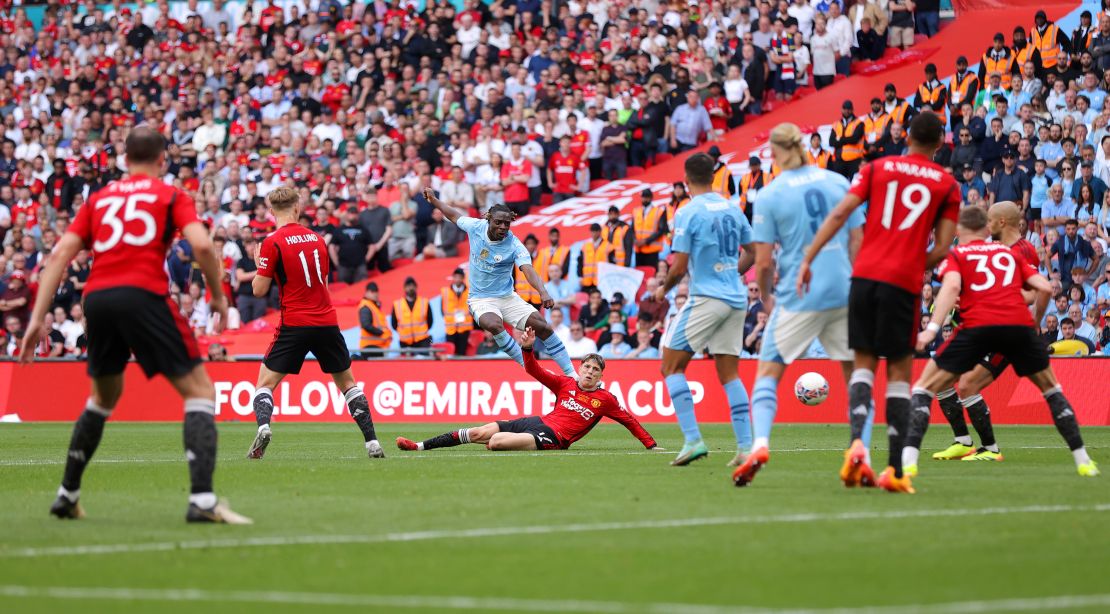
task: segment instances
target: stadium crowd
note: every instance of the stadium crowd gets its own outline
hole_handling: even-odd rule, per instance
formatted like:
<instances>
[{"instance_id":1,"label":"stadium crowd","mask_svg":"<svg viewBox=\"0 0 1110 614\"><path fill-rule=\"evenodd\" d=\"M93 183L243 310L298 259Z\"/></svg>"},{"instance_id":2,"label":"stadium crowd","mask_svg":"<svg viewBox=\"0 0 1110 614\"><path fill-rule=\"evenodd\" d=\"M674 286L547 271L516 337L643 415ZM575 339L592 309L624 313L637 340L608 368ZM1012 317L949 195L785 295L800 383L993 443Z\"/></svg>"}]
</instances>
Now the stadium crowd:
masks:
<instances>
[{"instance_id":1,"label":"stadium crowd","mask_svg":"<svg viewBox=\"0 0 1110 614\"><path fill-rule=\"evenodd\" d=\"M335 281L363 284L369 275L418 259L455 257L463 235L421 196L431 185L444 201L479 214L502 202L521 215L540 202L570 198L599 180L612 179L697 146L797 95L800 87L822 88L863 62L937 31L939 3L931 0L659 2L512 0L427 3L422 11L411 2L159 2L142 5L49 4L41 24L32 24L21 7L0 12L0 102L5 132L0 148L0 302L8 354L14 353L43 261L77 209L100 187L125 173L121 144L129 127L145 122L160 127L170 144L166 179L193 196L224 257L226 291L236 299L230 327L247 326L275 306L275 300L250 295L258 241L275 227L263 201L279 185L295 184L308 205L304 222L329 239ZM955 144L941 152L942 163L961 179L968 205L1012 198L1024 202L1037 243L1064 296L1051 309L1044 328L1090 340L1092 351L1110 342L1103 315L1110 307L1104 198L1109 177L1106 98L1110 64L1110 27L1099 14L1070 34L1041 21L986 50L978 74L959 72L949 88L929 72L921 88L901 99L890 87L861 119L848 107L827 142L815 134L811 144L814 161L850 175L863 160L900 153L911 113L927 106L951 119ZM561 304L551 319L569 349L599 345L607 356L653 357L665 325L685 299L681 285L663 306L644 297L599 296L595 263L607 260L657 271L666 266L668 220L685 199L679 185L671 203L636 208L630 221L612 213L575 256L553 236L528 240L539 273ZM361 345L372 353L386 333L413 347L431 345L422 335L440 317L456 352L486 353L491 344L470 338L461 280L442 290L439 314L426 305L436 288L377 304L376 290L368 289ZM55 332L41 350L44 355L81 355L84 345L80 298L91 260L84 252L73 263L55 302ZM198 334L211 329L203 284L187 241L177 241L167 260L174 297ZM719 187L743 206L775 171L758 169L734 179L721 164ZM744 345L756 352L766 319L752 308ZM525 282L516 288L530 302L538 299Z\"/></svg>"}]
</instances>

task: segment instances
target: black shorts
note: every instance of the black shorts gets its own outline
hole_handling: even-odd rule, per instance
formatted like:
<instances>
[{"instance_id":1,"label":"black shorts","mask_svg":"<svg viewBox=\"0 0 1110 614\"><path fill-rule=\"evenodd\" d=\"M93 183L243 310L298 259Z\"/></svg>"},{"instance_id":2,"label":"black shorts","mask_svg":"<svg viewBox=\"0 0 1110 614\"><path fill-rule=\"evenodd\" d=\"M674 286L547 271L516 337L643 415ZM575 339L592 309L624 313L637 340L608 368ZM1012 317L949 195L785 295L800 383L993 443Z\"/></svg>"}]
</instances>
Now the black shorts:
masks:
<instances>
[{"instance_id":1,"label":"black shorts","mask_svg":"<svg viewBox=\"0 0 1110 614\"><path fill-rule=\"evenodd\" d=\"M351 362L350 353L340 330L337 326L304 327L292 327L282 326L277 332L266 353L263 364L272 371L284 374L298 374L309 351L314 355L322 371L329 374L338 373L350 368Z\"/></svg>"},{"instance_id":2,"label":"black shorts","mask_svg":"<svg viewBox=\"0 0 1110 614\"><path fill-rule=\"evenodd\" d=\"M938 367L951 373L962 374L980 363L985 355L999 356L1009 361L1017 375L1025 377L1039 372L1049 367L1049 354L1044 342L1031 326L986 326L985 327L963 328L956 329L951 337L937 350L934 359Z\"/></svg>"},{"instance_id":3,"label":"black shorts","mask_svg":"<svg viewBox=\"0 0 1110 614\"><path fill-rule=\"evenodd\" d=\"M88 339L88 360L87 371L91 378L121 374L132 354L148 378L158 374L170 377L182 376L193 370L202 360L198 345L189 324L180 312L179 306L168 297L135 287L118 287L93 292L83 297Z\"/></svg>"},{"instance_id":4,"label":"black shorts","mask_svg":"<svg viewBox=\"0 0 1110 614\"><path fill-rule=\"evenodd\" d=\"M993 379L998 379L1001 375L1010 365L1010 360L1001 354L997 353L993 353L984 357L979 363L991 373Z\"/></svg>"},{"instance_id":5,"label":"black shorts","mask_svg":"<svg viewBox=\"0 0 1110 614\"><path fill-rule=\"evenodd\" d=\"M501 432L518 433L526 433L533 436L538 450L555 450L564 448L555 432L539 417L533 416L497 422Z\"/></svg>"},{"instance_id":6,"label":"black shorts","mask_svg":"<svg viewBox=\"0 0 1110 614\"><path fill-rule=\"evenodd\" d=\"M849 299L849 347L854 350L860 350L892 360L902 358L914 352L919 315L919 295L886 283L860 278L851 278Z\"/></svg>"}]
</instances>

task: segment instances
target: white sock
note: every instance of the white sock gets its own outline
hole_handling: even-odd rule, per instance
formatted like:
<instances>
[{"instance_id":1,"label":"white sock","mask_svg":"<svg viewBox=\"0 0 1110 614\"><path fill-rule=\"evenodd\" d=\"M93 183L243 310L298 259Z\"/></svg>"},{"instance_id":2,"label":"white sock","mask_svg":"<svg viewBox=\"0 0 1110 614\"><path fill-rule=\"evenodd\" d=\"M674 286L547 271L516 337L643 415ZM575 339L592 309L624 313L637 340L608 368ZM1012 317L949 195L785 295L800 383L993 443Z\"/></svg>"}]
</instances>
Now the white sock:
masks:
<instances>
[{"instance_id":1,"label":"white sock","mask_svg":"<svg viewBox=\"0 0 1110 614\"><path fill-rule=\"evenodd\" d=\"M985 446L986 449L991 452L995 453L999 453L999 448L997 444L993 444L989 446Z\"/></svg>"},{"instance_id":2,"label":"white sock","mask_svg":"<svg viewBox=\"0 0 1110 614\"><path fill-rule=\"evenodd\" d=\"M423 442L419 442L416 444L418 452L419 451L424 451L424 444Z\"/></svg>"},{"instance_id":3,"label":"white sock","mask_svg":"<svg viewBox=\"0 0 1110 614\"><path fill-rule=\"evenodd\" d=\"M902 459L902 463L903 467L918 464L920 450L917 448L907 446L903 448Z\"/></svg>"},{"instance_id":4,"label":"white sock","mask_svg":"<svg viewBox=\"0 0 1110 614\"><path fill-rule=\"evenodd\" d=\"M366 449L370 448L372 444L378 444L378 440L371 440L364 443Z\"/></svg>"},{"instance_id":5,"label":"white sock","mask_svg":"<svg viewBox=\"0 0 1110 614\"><path fill-rule=\"evenodd\" d=\"M258 427L258 432L260 433L264 430L268 431L272 429L271 428L269 424L263 424Z\"/></svg>"},{"instance_id":6,"label":"white sock","mask_svg":"<svg viewBox=\"0 0 1110 614\"><path fill-rule=\"evenodd\" d=\"M80 489L73 491L69 491L63 487L60 486L58 490L57 495L65 498L72 503L76 502L78 500L80 493Z\"/></svg>"},{"instance_id":7,"label":"white sock","mask_svg":"<svg viewBox=\"0 0 1110 614\"><path fill-rule=\"evenodd\" d=\"M752 449L753 451L762 448L769 448L769 439L765 437L758 437L754 439L751 450Z\"/></svg>"},{"instance_id":8,"label":"white sock","mask_svg":"<svg viewBox=\"0 0 1110 614\"><path fill-rule=\"evenodd\" d=\"M215 494L211 492L206 493L189 494L189 502L203 509L211 509L217 504L217 498Z\"/></svg>"},{"instance_id":9,"label":"white sock","mask_svg":"<svg viewBox=\"0 0 1110 614\"><path fill-rule=\"evenodd\" d=\"M1084 446L1080 448L1072 451L1075 461L1077 465L1082 465L1092 462Z\"/></svg>"},{"instance_id":10,"label":"white sock","mask_svg":"<svg viewBox=\"0 0 1110 614\"><path fill-rule=\"evenodd\" d=\"M973 441L970 435L966 435L968 436L963 436L955 437L955 442L969 447L973 445Z\"/></svg>"}]
</instances>

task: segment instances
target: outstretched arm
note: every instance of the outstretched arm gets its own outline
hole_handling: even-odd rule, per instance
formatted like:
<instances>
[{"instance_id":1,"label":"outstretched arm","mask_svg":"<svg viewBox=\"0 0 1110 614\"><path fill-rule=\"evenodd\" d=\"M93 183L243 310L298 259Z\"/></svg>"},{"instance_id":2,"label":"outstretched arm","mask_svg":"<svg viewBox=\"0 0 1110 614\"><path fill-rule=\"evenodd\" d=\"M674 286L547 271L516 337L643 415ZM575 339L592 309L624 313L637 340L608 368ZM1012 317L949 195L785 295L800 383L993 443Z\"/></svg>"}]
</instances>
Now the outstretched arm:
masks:
<instances>
[{"instance_id":1,"label":"outstretched arm","mask_svg":"<svg viewBox=\"0 0 1110 614\"><path fill-rule=\"evenodd\" d=\"M563 379L570 379L565 376L558 375L540 365L532 350L536 335L534 329L529 327L521 335L520 342L522 350L524 366L527 373L553 392L558 393L561 388Z\"/></svg>"},{"instance_id":2,"label":"outstretched arm","mask_svg":"<svg viewBox=\"0 0 1110 614\"><path fill-rule=\"evenodd\" d=\"M445 203L436 197L433 189L429 187L423 188L423 195L428 202L434 207L440 210L444 215L444 217L453 223L457 223L458 219L466 215L466 212L462 212L455 208Z\"/></svg>"},{"instance_id":3,"label":"outstretched arm","mask_svg":"<svg viewBox=\"0 0 1110 614\"><path fill-rule=\"evenodd\" d=\"M619 406L614 400L613 406L604 406L606 411L605 415L625 427L631 433L649 450L657 447L657 444L653 437L643 427L633 415Z\"/></svg>"}]
</instances>

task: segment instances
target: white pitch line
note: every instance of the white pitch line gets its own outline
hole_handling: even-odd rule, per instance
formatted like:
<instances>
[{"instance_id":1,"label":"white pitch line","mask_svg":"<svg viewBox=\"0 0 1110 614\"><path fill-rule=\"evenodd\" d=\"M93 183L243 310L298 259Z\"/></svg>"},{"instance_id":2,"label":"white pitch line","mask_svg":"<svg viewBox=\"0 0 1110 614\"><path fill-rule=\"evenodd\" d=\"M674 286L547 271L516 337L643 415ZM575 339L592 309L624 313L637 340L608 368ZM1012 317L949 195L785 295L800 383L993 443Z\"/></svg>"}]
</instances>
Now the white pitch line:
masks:
<instances>
[{"instance_id":1,"label":"white pitch line","mask_svg":"<svg viewBox=\"0 0 1110 614\"><path fill-rule=\"evenodd\" d=\"M565 534L614 531L682 528L746 524L782 524L947 517L967 517L1016 514L1038 514L1076 512L1110 512L1110 502L1092 505L1043 505L970 509L938 509L883 511L879 512L859 511L835 513L808 513L756 516L739 516L544 525L399 532L371 535L324 535L276 536L136 543L97 544L51 547L33 547L0 551L0 558L64 557L71 556L157 552L206 549L221 549L315 545L394 543L533 535Z\"/></svg>"},{"instance_id":2,"label":"white pitch line","mask_svg":"<svg viewBox=\"0 0 1110 614\"><path fill-rule=\"evenodd\" d=\"M430 451L421 453L397 452L390 454L389 459L420 460L449 459L542 457L546 458L665 455L671 453L670 449L666 451L582 451L480 452L452 452ZM139 458L113 458L103 459L95 458L90 464L179 463L184 459L176 458ZM65 458L46 459L0 460L0 467L49 466L66 464ZM346 460L364 459L366 455L349 455L325 457L304 455L282 456L273 457L275 461L295 461ZM775 453L842 452L844 448L794 448L771 450ZM1005 450L1028 450L1057 449L1062 450L1064 446L1008 446ZM225 458L220 462L236 462L246 459L234 458Z\"/></svg>"},{"instance_id":3,"label":"white pitch line","mask_svg":"<svg viewBox=\"0 0 1110 614\"><path fill-rule=\"evenodd\" d=\"M1 585L0 597L17 598L71 600L234 603L326 606L341 607L404 608L536 612L565 612L611 614L880 614L975 614L998 611L1035 611L1103 607L1110 606L1110 594L1075 595L954 602L949 603L847 608L800 608L782 609L706 604L672 603L637 603L614 601L570 600L547 600L497 597L402 595L366 595L330 593L251 591L223 591L196 589L95 588L79 587L41 587L17 585Z\"/></svg>"}]
</instances>

